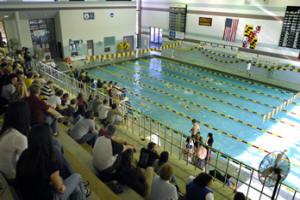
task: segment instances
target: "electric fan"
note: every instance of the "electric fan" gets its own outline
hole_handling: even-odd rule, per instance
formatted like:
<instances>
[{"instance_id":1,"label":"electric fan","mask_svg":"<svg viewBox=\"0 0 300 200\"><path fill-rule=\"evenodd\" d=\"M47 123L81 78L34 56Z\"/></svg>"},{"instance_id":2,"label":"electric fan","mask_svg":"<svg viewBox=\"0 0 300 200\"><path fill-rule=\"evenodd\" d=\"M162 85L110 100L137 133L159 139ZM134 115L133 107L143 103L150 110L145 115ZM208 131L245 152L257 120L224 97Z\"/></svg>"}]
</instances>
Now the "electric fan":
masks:
<instances>
[{"instance_id":1,"label":"electric fan","mask_svg":"<svg viewBox=\"0 0 300 200\"><path fill-rule=\"evenodd\" d=\"M286 178L289 172L290 168L290 163L289 159L286 154L285 155L286 150L282 152L277 151L270 153L264 157L259 166L259 179L261 183L268 187L274 187L274 189L273 194L271 199L274 200L276 195L279 184L281 182Z\"/></svg>"}]
</instances>

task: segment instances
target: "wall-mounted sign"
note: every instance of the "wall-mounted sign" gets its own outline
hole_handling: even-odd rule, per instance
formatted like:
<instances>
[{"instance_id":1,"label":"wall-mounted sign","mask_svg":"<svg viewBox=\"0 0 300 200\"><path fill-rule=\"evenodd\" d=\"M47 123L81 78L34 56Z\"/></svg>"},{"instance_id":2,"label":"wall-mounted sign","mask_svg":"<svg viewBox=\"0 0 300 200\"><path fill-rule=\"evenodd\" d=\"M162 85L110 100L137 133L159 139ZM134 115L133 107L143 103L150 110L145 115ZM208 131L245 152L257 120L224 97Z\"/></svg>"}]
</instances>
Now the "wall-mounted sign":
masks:
<instances>
[{"instance_id":1,"label":"wall-mounted sign","mask_svg":"<svg viewBox=\"0 0 300 200\"><path fill-rule=\"evenodd\" d=\"M199 18L199 23L197 23L201 26L212 26L212 18L200 17Z\"/></svg>"},{"instance_id":2,"label":"wall-mounted sign","mask_svg":"<svg viewBox=\"0 0 300 200\"><path fill-rule=\"evenodd\" d=\"M83 15L83 19L86 20L94 20L95 18L95 13L93 12L84 12Z\"/></svg>"}]
</instances>

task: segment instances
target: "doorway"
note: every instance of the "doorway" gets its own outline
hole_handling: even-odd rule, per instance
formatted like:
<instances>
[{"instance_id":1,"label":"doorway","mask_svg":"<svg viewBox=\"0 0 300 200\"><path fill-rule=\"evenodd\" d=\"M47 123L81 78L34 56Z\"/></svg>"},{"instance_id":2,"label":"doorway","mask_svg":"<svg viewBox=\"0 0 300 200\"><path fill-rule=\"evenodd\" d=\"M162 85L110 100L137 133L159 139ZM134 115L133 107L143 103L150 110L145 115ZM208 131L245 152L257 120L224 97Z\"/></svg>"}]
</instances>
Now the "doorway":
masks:
<instances>
[{"instance_id":1,"label":"doorway","mask_svg":"<svg viewBox=\"0 0 300 200\"><path fill-rule=\"evenodd\" d=\"M52 58L56 58L60 56L58 51L55 33L55 26L54 19L50 18L48 19L33 19L29 20L30 29L33 46L34 51L40 51L45 53L45 55L49 55L50 54Z\"/></svg>"},{"instance_id":2,"label":"doorway","mask_svg":"<svg viewBox=\"0 0 300 200\"><path fill-rule=\"evenodd\" d=\"M94 54L94 47L93 40L87 40L87 55L89 56L93 56Z\"/></svg>"},{"instance_id":3,"label":"doorway","mask_svg":"<svg viewBox=\"0 0 300 200\"><path fill-rule=\"evenodd\" d=\"M162 42L162 38L163 34L162 36L163 31L162 28L154 27L150 27L150 47L157 47L161 46Z\"/></svg>"}]
</instances>

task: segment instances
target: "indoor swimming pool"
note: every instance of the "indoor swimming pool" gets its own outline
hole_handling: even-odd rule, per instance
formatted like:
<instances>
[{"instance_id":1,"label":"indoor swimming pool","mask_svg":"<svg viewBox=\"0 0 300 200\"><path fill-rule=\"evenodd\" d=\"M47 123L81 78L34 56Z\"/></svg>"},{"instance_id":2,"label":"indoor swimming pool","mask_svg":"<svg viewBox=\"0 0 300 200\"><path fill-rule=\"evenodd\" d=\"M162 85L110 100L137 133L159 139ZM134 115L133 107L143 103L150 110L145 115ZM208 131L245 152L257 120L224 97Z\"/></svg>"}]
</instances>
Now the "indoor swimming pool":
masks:
<instances>
[{"instance_id":1,"label":"indoor swimming pool","mask_svg":"<svg viewBox=\"0 0 300 200\"><path fill-rule=\"evenodd\" d=\"M213 147L257 169L261 160L268 152L288 150L287 154L291 162L291 171L284 183L294 187L300 189L300 135L300 98L295 102L266 122L263 122L263 116L288 99L295 95L295 92L275 87L210 70L157 57L153 57L130 61L126 61L116 64L111 64L106 67L96 67L88 70L91 77L99 79L118 82L120 86L127 88L127 95L132 106L143 113L185 134L190 136L191 119L197 119L200 123L202 136L205 140L209 132L213 133L215 141Z\"/></svg>"}]
</instances>

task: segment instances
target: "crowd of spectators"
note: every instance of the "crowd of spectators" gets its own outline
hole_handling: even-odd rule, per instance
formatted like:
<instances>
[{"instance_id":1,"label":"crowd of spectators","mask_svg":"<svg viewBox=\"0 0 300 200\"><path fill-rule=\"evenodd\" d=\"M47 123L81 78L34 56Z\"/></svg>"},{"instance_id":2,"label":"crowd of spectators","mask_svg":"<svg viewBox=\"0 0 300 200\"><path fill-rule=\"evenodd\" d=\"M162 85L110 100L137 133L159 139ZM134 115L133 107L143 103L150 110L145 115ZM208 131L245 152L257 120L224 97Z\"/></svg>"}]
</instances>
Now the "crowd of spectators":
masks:
<instances>
[{"instance_id":1,"label":"crowd of spectators","mask_svg":"<svg viewBox=\"0 0 300 200\"><path fill-rule=\"evenodd\" d=\"M88 143L92 148L93 164L99 178L105 182L116 181L120 184L129 186L139 194L150 200L175 200L182 198L189 200L199 199L212 200L214 195L210 187L213 178L208 174L202 173L195 178L191 178L186 185L186 196L182 195L179 189L173 167L169 162L169 153L165 151L159 154L155 143L151 142L146 147L141 149L138 163L134 161L135 146L114 138L117 130L116 125L120 124L126 117L126 113L131 111L122 109L128 100L126 96L126 89L119 87L117 83L89 79L87 72L74 70L74 77L84 83L91 83L92 87L97 88L110 97L103 99L96 95L90 95L86 101L83 94L79 93L76 98L71 98L71 94L65 93L61 88L56 88L51 80L45 80L43 76L31 70L31 61L29 57L28 49L24 49L24 62L5 58L1 58L0 81L0 105L1 111L4 115L4 120L0 133L0 170L9 183L14 186L24 200L73 199L79 200L86 199L91 193L88 182L84 181L79 174L74 172L64 155L63 146L55 137L60 133L59 122L69 126L68 134L79 144ZM213 136L210 132L204 144L200 132L200 123L193 119L193 126L186 145L188 161L193 162L201 168L211 159L210 148L214 144ZM243 195L237 193L235 200L243 199ZM97 128L97 120L102 124L102 128Z\"/></svg>"},{"instance_id":2,"label":"crowd of spectators","mask_svg":"<svg viewBox=\"0 0 300 200\"><path fill-rule=\"evenodd\" d=\"M5 57L1 57L0 82L0 102L1 112L4 113L4 121L1 128L0 135L0 171L9 183L15 188L17 192L23 200L58 199L72 199L83 200L90 195L90 190L87 183L83 180L79 174L74 172L65 157L63 151L63 146L54 136L58 134L58 121L65 119L58 109L62 109L60 99L62 91L54 88L51 82L45 80L38 74L31 71L31 59L27 48L23 48L23 59L9 58ZM48 86L47 92L42 95L41 89ZM18 57L20 58L20 52Z\"/></svg>"}]
</instances>

